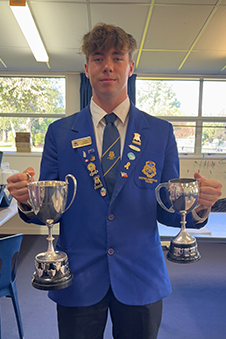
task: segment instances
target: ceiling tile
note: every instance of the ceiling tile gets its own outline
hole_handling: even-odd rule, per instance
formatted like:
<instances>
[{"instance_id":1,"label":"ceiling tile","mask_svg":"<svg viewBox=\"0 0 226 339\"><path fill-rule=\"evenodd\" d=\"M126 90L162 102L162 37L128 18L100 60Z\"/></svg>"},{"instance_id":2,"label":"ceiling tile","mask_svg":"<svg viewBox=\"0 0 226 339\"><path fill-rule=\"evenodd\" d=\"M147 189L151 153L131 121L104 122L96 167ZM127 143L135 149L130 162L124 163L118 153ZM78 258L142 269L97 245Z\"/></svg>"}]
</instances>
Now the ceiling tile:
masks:
<instances>
[{"instance_id":1,"label":"ceiling tile","mask_svg":"<svg viewBox=\"0 0 226 339\"><path fill-rule=\"evenodd\" d=\"M190 48L199 31L202 27L207 17L211 11L212 7L210 6L203 7L201 6L195 6L195 11L192 6L167 6L165 7L155 7L153 12L148 30L144 48L165 49L173 50L186 49Z\"/></svg>"},{"instance_id":2,"label":"ceiling tile","mask_svg":"<svg viewBox=\"0 0 226 339\"><path fill-rule=\"evenodd\" d=\"M221 69L225 66L226 62L226 54L222 52L192 52L187 60L183 66L181 70L181 72L186 73L191 73L191 72L199 74L221 74Z\"/></svg>"},{"instance_id":3,"label":"ceiling tile","mask_svg":"<svg viewBox=\"0 0 226 339\"><path fill-rule=\"evenodd\" d=\"M215 50L221 51L225 51L226 53L226 7L219 7L212 18L211 19L200 38L196 44L194 48L196 50L217 51Z\"/></svg>"},{"instance_id":4,"label":"ceiling tile","mask_svg":"<svg viewBox=\"0 0 226 339\"><path fill-rule=\"evenodd\" d=\"M48 4L49 3L52 3L50 2L54 3L58 2L66 4L69 3L87 3L87 0L48 0ZM47 1L45 0L35 0L36 3L46 3Z\"/></svg>"},{"instance_id":5,"label":"ceiling tile","mask_svg":"<svg viewBox=\"0 0 226 339\"><path fill-rule=\"evenodd\" d=\"M17 47L27 47L28 45L24 36L12 12L8 3L9 2L0 2L0 46L3 47L8 47L12 46Z\"/></svg>"},{"instance_id":6,"label":"ceiling tile","mask_svg":"<svg viewBox=\"0 0 226 339\"><path fill-rule=\"evenodd\" d=\"M30 8L50 58L50 69L43 63L37 63L9 7L9 0L0 0L0 57L8 66L7 71L0 62L0 72L8 71L47 72L78 72L83 71L84 57L77 53L81 44L82 36L90 30L96 23L103 22L114 24L120 26L135 37L140 48L143 37L145 38L143 48L136 73L173 74L194 73L206 75L218 73L226 63L226 0L219 1L215 0L155 0L152 14L146 36L144 35L145 27L152 1L148 0L88 0L41 0L29 1ZM217 3L219 5L213 16L196 42L197 36ZM177 71L192 45L195 50L189 55L180 71ZM226 70L219 74L226 75Z\"/></svg>"},{"instance_id":7,"label":"ceiling tile","mask_svg":"<svg viewBox=\"0 0 226 339\"><path fill-rule=\"evenodd\" d=\"M83 34L88 31L88 24L87 13L85 4L67 3L45 3L41 2L39 3L33 2L30 7L33 14L34 12L34 18L37 24L40 33L47 48L79 48Z\"/></svg>"},{"instance_id":8,"label":"ceiling tile","mask_svg":"<svg viewBox=\"0 0 226 339\"><path fill-rule=\"evenodd\" d=\"M217 0L155 0L155 4L172 4L172 5L176 4L185 5L215 5Z\"/></svg>"},{"instance_id":9,"label":"ceiling tile","mask_svg":"<svg viewBox=\"0 0 226 339\"><path fill-rule=\"evenodd\" d=\"M57 49L51 49L50 52L51 57L50 58L49 62L51 71L70 72L84 72L84 66L85 60L84 56L80 55L76 49L74 50L70 49L72 50L66 49L67 50Z\"/></svg>"},{"instance_id":10,"label":"ceiling tile","mask_svg":"<svg viewBox=\"0 0 226 339\"><path fill-rule=\"evenodd\" d=\"M178 68L183 59L186 53L182 52L163 52L165 53L157 52L143 52L141 56L140 62L138 67L135 71L135 73L178 73Z\"/></svg>"},{"instance_id":11,"label":"ceiling tile","mask_svg":"<svg viewBox=\"0 0 226 339\"><path fill-rule=\"evenodd\" d=\"M95 4L91 4L90 9L91 7L91 21L93 26L100 22L104 22L109 24L113 24L121 27L127 32L133 35L139 45L141 40L149 7L150 6L132 5L122 5L112 4L108 5L104 4L103 5Z\"/></svg>"},{"instance_id":12,"label":"ceiling tile","mask_svg":"<svg viewBox=\"0 0 226 339\"><path fill-rule=\"evenodd\" d=\"M37 63L29 47L21 48L16 48L10 47L12 48L3 49L5 48L0 48L0 56L2 60L3 60L7 67L7 70L12 70L19 71L23 70L26 71L34 70L35 71L39 71L43 70L48 71L48 67L47 67L46 63L38 62ZM16 64L15 61L15 54L17 58Z\"/></svg>"},{"instance_id":13,"label":"ceiling tile","mask_svg":"<svg viewBox=\"0 0 226 339\"><path fill-rule=\"evenodd\" d=\"M113 0L115 1L109 0L90 0L90 3L98 3L102 2L100 3L112 4L113 2L116 3L123 3L123 4L127 3L131 4L136 3L140 5L141 3L143 4L148 3L146 4L150 4L150 0L141 0L143 1L135 0L123 0L125 1L117 0Z\"/></svg>"}]
</instances>

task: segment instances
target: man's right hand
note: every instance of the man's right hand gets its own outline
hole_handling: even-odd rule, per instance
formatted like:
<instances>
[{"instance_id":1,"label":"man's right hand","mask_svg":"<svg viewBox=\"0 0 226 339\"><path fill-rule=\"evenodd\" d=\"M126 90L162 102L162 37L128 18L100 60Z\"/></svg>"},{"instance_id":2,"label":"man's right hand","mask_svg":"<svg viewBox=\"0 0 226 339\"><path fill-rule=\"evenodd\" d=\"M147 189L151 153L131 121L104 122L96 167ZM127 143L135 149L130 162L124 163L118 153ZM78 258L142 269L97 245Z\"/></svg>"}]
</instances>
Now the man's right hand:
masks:
<instances>
[{"instance_id":1,"label":"man's right hand","mask_svg":"<svg viewBox=\"0 0 226 339\"><path fill-rule=\"evenodd\" d=\"M28 190L27 185L29 181L34 181L33 175L34 176L35 175L35 171L32 167L28 167L23 173L18 173L11 176L7 178L8 185L7 188L12 196L13 197L20 203L25 204L29 206L28 202L29 198Z\"/></svg>"}]
</instances>

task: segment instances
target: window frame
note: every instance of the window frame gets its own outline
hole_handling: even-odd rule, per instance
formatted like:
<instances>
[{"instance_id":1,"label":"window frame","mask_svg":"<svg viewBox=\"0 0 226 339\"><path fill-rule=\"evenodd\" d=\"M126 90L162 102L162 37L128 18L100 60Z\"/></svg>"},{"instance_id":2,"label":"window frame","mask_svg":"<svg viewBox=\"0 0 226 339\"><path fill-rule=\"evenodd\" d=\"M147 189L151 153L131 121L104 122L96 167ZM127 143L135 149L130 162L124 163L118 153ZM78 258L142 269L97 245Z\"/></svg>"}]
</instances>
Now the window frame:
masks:
<instances>
[{"instance_id":1,"label":"window frame","mask_svg":"<svg viewBox=\"0 0 226 339\"><path fill-rule=\"evenodd\" d=\"M57 78L63 78L65 82L65 98L64 113L30 113L25 113L21 112L17 113L16 112L6 113L1 113L0 111L0 118L46 118L59 119L65 117L66 117L66 92L67 88L66 83L67 79L65 74L59 74L61 75L53 74L49 75L45 74L38 75L30 74L22 74L24 75L18 74L19 75L13 74L8 75L2 74L0 74L1 79L2 78L32 78L43 79L48 78L52 79ZM38 153L42 153L42 152L41 148L40 151L30 151L35 154ZM7 150L7 153L13 153L16 151L12 150Z\"/></svg>"},{"instance_id":2,"label":"window frame","mask_svg":"<svg viewBox=\"0 0 226 339\"><path fill-rule=\"evenodd\" d=\"M222 81L226 82L226 78L219 78L213 77L215 78L205 77L168 77L158 76L160 77L153 76L137 75L136 80L154 80L171 81L175 80L182 81L199 81L198 114L197 116L182 116L178 117L168 116L156 116L173 124L177 122L177 123L184 122L193 122L195 125L195 138L194 153L180 152L179 156L189 155L187 156L212 156L216 157L220 156L225 156L226 152L218 153L202 153L202 139L203 123L225 123L226 128L226 117L210 117L202 116L203 91L203 87L204 81Z\"/></svg>"}]
</instances>

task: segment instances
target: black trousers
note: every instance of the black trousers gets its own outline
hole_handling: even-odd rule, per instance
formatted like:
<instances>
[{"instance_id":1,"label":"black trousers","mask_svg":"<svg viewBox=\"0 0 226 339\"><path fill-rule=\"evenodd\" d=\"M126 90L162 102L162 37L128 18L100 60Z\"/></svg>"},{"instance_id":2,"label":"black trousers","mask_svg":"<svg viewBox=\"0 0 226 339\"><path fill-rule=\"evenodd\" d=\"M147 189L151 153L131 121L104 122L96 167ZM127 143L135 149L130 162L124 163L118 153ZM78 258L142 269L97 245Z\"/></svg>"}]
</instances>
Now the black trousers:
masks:
<instances>
[{"instance_id":1,"label":"black trousers","mask_svg":"<svg viewBox=\"0 0 226 339\"><path fill-rule=\"evenodd\" d=\"M158 301L155 303L142 306L131 306L120 303L114 296L110 288L105 297L98 303L92 306L86 307L65 307L57 304L57 311L59 335L59 339L103 339L103 336L107 320L108 310L109 308L113 326L113 335L114 339L156 339L160 325L162 316L162 300Z\"/></svg>"}]
</instances>

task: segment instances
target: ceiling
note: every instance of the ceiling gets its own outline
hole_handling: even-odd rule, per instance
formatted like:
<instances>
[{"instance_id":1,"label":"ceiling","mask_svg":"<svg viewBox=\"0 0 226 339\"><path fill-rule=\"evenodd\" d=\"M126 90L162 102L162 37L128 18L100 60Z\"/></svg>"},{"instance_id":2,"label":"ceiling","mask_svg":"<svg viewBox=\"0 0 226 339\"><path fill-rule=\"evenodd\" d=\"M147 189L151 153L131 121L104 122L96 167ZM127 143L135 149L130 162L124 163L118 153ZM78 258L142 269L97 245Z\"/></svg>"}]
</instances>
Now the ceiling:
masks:
<instances>
[{"instance_id":1,"label":"ceiling","mask_svg":"<svg viewBox=\"0 0 226 339\"><path fill-rule=\"evenodd\" d=\"M102 22L118 25L136 38L139 49L136 59L135 73L139 75L147 74L154 75L164 74L173 75L226 76L226 0L127 0L122 1L94 0L43 0L27 1L49 56L49 64L36 62L9 6L9 0L0 0L0 74L25 73L60 73L79 72L83 71L84 57L78 53L83 35L97 23Z\"/></svg>"}]
</instances>

